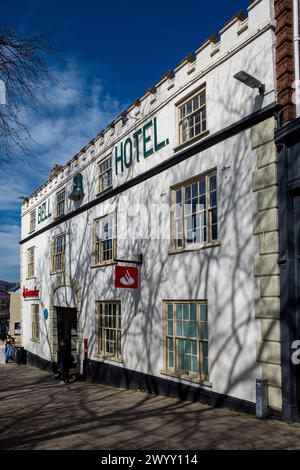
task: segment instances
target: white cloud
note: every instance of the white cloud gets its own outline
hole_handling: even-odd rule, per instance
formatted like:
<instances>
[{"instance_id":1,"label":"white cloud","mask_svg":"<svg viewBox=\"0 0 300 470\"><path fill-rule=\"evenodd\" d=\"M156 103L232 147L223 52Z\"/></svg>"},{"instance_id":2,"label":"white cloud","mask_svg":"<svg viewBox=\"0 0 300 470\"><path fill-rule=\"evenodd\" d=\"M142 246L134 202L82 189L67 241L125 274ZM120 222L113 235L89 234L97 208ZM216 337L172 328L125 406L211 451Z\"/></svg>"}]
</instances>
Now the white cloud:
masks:
<instances>
[{"instance_id":1,"label":"white cloud","mask_svg":"<svg viewBox=\"0 0 300 470\"><path fill-rule=\"evenodd\" d=\"M55 71L56 82L45 91L43 98L43 109L39 114L27 110L23 111L33 141L28 141L29 148L26 157L16 158L10 161L8 165L2 166L0 176L0 222L8 217L8 212L14 212L15 218L20 212L20 201L17 197L29 195L47 179L54 163L66 163L102 129L116 117L118 113L126 107L127 103L123 103L110 95L109 91L105 90L102 81L97 79L91 81L80 67L74 61L70 61L66 66ZM1 226L0 278L6 279L15 277L18 272L19 254L19 229L16 225L10 226Z\"/></svg>"}]
</instances>

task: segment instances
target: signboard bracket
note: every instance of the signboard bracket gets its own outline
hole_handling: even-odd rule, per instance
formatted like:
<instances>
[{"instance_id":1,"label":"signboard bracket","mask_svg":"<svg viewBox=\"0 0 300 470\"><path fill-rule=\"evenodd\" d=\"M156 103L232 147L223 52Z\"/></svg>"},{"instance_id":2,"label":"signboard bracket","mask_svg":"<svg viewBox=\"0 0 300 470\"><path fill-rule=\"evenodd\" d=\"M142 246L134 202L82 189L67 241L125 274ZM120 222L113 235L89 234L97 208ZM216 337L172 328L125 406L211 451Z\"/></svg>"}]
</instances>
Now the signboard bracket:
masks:
<instances>
[{"instance_id":1,"label":"signboard bracket","mask_svg":"<svg viewBox=\"0 0 300 470\"><path fill-rule=\"evenodd\" d=\"M142 265L143 261L143 255L142 253L138 255L139 259L137 260L114 259L115 262L120 263L118 262L122 263L133 264Z\"/></svg>"}]
</instances>

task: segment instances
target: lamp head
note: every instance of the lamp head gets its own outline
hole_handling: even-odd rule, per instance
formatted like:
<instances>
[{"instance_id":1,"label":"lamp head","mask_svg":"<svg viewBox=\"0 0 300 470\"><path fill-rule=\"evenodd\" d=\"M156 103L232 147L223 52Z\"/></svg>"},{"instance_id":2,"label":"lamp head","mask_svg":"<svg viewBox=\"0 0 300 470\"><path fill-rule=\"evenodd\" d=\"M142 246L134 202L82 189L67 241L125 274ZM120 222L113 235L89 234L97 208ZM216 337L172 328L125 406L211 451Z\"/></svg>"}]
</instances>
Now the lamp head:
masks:
<instances>
[{"instance_id":1,"label":"lamp head","mask_svg":"<svg viewBox=\"0 0 300 470\"><path fill-rule=\"evenodd\" d=\"M240 71L234 75L234 78L241 82L247 86L253 89L258 88L260 94L263 94L265 90L265 86L261 81L244 71Z\"/></svg>"}]
</instances>

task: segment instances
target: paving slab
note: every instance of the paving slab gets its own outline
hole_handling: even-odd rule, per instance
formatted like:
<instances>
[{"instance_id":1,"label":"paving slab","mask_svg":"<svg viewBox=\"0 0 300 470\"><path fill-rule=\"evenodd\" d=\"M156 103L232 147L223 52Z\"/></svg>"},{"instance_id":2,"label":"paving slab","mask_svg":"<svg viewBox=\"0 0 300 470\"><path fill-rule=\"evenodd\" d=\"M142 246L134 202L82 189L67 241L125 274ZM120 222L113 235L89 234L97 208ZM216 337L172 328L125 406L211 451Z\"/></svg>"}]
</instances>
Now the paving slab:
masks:
<instances>
[{"instance_id":1,"label":"paving slab","mask_svg":"<svg viewBox=\"0 0 300 470\"><path fill-rule=\"evenodd\" d=\"M171 398L152 395L136 391L121 389L83 382L75 382L66 386L60 385L54 375L26 365L0 364L0 449L15 450L81 450L118 450L141 449L145 450L232 449L300 449L300 425L271 420L260 421L253 416L222 408L215 409L206 405L184 402Z\"/></svg>"}]
</instances>

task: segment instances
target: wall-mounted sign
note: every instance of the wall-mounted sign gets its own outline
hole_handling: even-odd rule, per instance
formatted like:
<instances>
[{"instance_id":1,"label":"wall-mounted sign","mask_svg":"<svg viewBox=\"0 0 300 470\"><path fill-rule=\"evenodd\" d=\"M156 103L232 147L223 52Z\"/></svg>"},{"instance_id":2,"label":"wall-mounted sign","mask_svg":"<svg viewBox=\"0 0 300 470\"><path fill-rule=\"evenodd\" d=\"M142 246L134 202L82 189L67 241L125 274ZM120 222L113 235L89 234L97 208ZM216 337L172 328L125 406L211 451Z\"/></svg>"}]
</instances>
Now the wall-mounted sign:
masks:
<instances>
[{"instance_id":1,"label":"wall-mounted sign","mask_svg":"<svg viewBox=\"0 0 300 470\"><path fill-rule=\"evenodd\" d=\"M46 308L43 313L45 321L46 319L47 321L49 314L48 316L48 311Z\"/></svg>"},{"instance_id":2,"label":"wall-mounted sign","mask_svg":"<svg viewBox=\"0 0 300 470\"><path fill-rule=\"evenodd\" d=\"M118 288L129 288L136 289L138 286L138 279L139 269L136 267L120 266L116 266L115 269L115 287Z\"/></svg>"},{"instance_id":3,"label":"wall-mounted sign","mask_svg":"<svg viewBox=\"0 0 300 470\"><path fill-rule=\"evenodd\" d=\"M38 224L39 224L52 216L52 214L50 210L50 198L47 199L49 200L47 200L40 205L38 207Z\"/></svg>"},{"instance_id":4,"label":"wall-mounted sign","mask_svg":"<svg viewBox=\"0 0 300 470\"><path fill-rule=\"evenodd\" d=\"M20 336L21 334L21 323L19 322L15 322L14 325L14 335L16 336Z\"/></svg>"},{"instance_id":5,"label":"wall-mounted sign","mask_svg":"<svg viewBox=\"0 0 300 470\"><path fill-rule=\"evenodd\" d=\"M39 296L39 290L37 288L31 289L27 289L24 285L23 289L23 293L22 294L24 299L29 298L38 298Z\"/></svg>"},{"instance_id":6,"label":"wall-mounted sign","mask_svg":"<svg viewBox=\"0 0 300 470\"><path fill-rule=\"evenodd\" d=\"M154 117L143 126L134 132L131 137L127 137L125 140L115 147L115 173L118 174L120 170L123 174L124 168L129 169L133 163L133 159L140 163L140 157L146 158L148 157L165 146L169 144L169 139L158 141L157 119Z\"/></svg>"}]
</instances>

